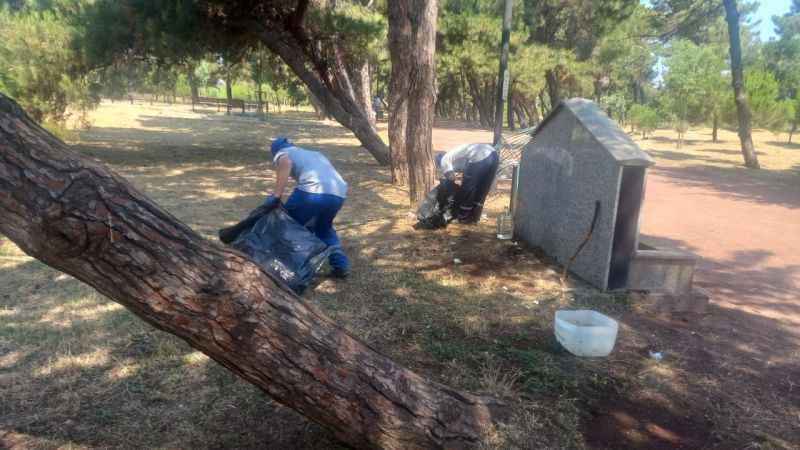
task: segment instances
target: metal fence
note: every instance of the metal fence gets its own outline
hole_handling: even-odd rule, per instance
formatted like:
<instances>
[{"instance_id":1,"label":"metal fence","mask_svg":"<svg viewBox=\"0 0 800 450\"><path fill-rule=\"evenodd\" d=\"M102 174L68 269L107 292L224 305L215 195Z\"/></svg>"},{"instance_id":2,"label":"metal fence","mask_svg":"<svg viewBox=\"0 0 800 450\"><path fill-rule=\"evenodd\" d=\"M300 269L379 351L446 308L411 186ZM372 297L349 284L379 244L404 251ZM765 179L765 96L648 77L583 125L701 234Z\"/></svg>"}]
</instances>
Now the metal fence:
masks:
<instances>
[{"instance_id":1,"label":"metal fence","mask_svg":"<svg viewBox=\"0 0 800 450\"><path fill-rule=\"evenodd\" d=\"M498 152L500 162L498 168L489 197L493 198L509 193L510 187L505 181L510 181L513 175L514 167L518 166L521 160L522 152L525 146L532 141L536 126L523 129L501 136L501 142L495 146Z\"/></svg>"}]
</instances>

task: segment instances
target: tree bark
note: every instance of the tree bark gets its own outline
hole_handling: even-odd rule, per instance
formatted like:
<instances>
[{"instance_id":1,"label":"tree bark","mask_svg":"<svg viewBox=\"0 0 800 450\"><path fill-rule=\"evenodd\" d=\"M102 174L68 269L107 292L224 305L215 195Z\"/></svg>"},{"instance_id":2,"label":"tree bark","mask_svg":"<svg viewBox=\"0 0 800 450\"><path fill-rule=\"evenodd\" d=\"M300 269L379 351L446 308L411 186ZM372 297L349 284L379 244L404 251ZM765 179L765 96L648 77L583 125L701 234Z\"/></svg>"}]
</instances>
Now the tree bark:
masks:
<instances>
[{"instance_id":1,"label":"tree bark","mask_svg":"<svg viewBox=\"0 0 800 450\"><path fill-rule=\"evenodd\" d=\"M530 126L527 121L522 109L519 105L515 105L514 108L514 114L516 115L517 123L518 121L520 127L523 128Z\"/></svg>"},{"instance_id":2,"label":"tree bark","mask_svg":"<svg viewBox=\"0 0 800 450\"><path fill-rule=\"evenodd\" d=\"M328 115L323 104L319 100L313 93L309 92L309 99L313 106L315 110L318 120L323 120L328 118Z\"/></svg>"},{"instance_id":3,"label":"tree bark","mask_svg":"<svg viewBox=\"0 0 800 450\"><path fill-rule=\"evenodd\" d=\"M531 103L531 108L529 116L531 120L529 126L538 125L543 119L543 115L540 116L539 110L537 107L537 102L535 97Z\"/></svg>"},{"instance_id":4,"label":"tree bark","mask_svg":"<svg viewBox=\"0 0 800 450\"><path fill-rule=\"evenodd\" d=\"M458 78L459 84L458 88L460 96L459 99L461 109L462 119L468 121L470 120L470 107L469 103L466 98L467 86L466 82L464 80L464 76L462 72Z\"/></svg>"},{"instance_id":5,"label":"tree bark","mask_svg":"<svg viewBox=\"0 0 800 450\"><path fill-rule=\"evenodd\" d=\"M388 3L389 11L390 53L392 65L391 99L405 103L405 134L403 138L408 170L408 180L410 200L412 204L418 203L433 186L435 179L432 152L432 133L435 99L435 47L437 8L437 0L397 0ZM402 105L392 105L393 112L403 115ZM390 130L402 120L398 118L394 123L390 123Z\"/></svg>"},{"instance_id":6,"label":"tree bark","mask_svg":"<svg viewBox=\"0 0 800 450\"><path fill-rule=\"evenodd\" d=\"M713 113L712 126L712 142L717 144L718 140L718 134L719 118L717 112Z\"/></svg>"},{"instance_id":7,"label":"tree bark","mask_svg":"<svg viewBox=\"0 0 800 450\"><path fill-rule=\"evenodd\" d=\"M187 79L190 86L192 105L194 111L194 106L197 101L199 96L197 83L194 74L195 67L193 64L189 64L187 70Z\"/></svg>"},{"instance_id":8,"label":"tree bark","mask_svg":"<svg viewBox=\"0 0 800 450\"><path fill-rule=\"evenodd\" d=\"M392 183L396 185L405 186L409 185L409 170L408 161L406 153L406 133L408 117L408 106L405 95L392 95L393 90L392 83L390 83L390 101L388 134L389 138L391 155L391 165Z\"/></svg>"},{"instance_id":9,"label":"tree bark","mask_svg":"<svg viewBox=\"0 0 800 450\"><path fill-rule=\"evenodd\" d=\"M256 93L257 97L257 113L259 118L263 120L267 118L264 112L263 93L262 87L262 83L259 81L257 85L257 89Z\"/></svg>"},{"instance_id":10,"label":"tree bark","mask_svg":"<svg viewBox=\"0 0 800 450\"><path fill-rule=\"evenodd\" d=\"M493 109L491 99L487 102L486 96L482 93L484 91L475 75L471 74L466 77L468 81L473 102L478 113L480 123L482 127L493 127L494 121ZM491 96L492 90L488 90Z\"/></svg>"},{"instance_id":11,"label":"tree bark","mask_svg":"<svg viewBox=\"0 0 800 450\"><path fill-rule=\"evenodd\" d=\"M436 95L435 49L438 6L437 0L416 0L407 2L411 7L407 16L411 21L414 32L414 49L417 56L412 61L411 83L409 93L406 145L409 168L409 177L410 199L413 204L420 202L433 187L435 182L435 171L433 162L432 133Z\"/></svg>"},{"instance_id":12,"label":"tree bark","mask_svg":"<svg viewBox=\"0 0 800 450\"><path fill-rule=\"evenodd\" d=\"M402 15L402 8L392 8L390 2L389 17L388 43L391 61L391 69L389 87L388 134L390 146L392 180L393 184L405 186L409 183L409 170L406 152L406 136L408 117L408 100L410 80L410 65L406 62L414 57L409 46L412 40L412 31L410 22Z\"/></svg>"},{"instance_id":13,"label":"tree bark","mask_svg":"<svg viewBox=\"0 0 800 450\"><path fill-rule=\"evenodd\" d=\"M543 118L547 116L549 114L550 110L546 108L546 104L544 98L544 90L541 90L538 95L539 99L539 104L541 109L542 115Z\"/></svg>"},{"instance_id":14,"label":"tree bark","mask_svg":"<svg viewBox=\"0 0 800 450\"><path fill-rule=\"evenodd\" d=\"M264 120L267 118L264 110L263 93L263 82L265 66L264 53L261 49L255 51L254 58L256 59L250 61L251 67L252 80L256 86L257 114L260 120Z\"/></svg>"},{"instance_id":15,"label":"tree bark","mask_svg":"<svg viewBox=\"0 0 800 450\"><path fill-rule=\"evenodd\" d=\"M226 81L225 79L226 87L226 97L227 101L226 110L226 114L229 115L231 114L232 100L233 99L232 92L232 75L233 67L227 67L226 74Z\"/></svg>"},{"instance_id":16,"label":"tree bark","mask_svg":"<svg viewBox=\"0 0 800 450\"><path fill-rule=\"evenodd\" d=\"M789 133L788 141L788 145L792 143L792 138L794 134L797 130L798 126L798 121L794 121L792 125L792 127Z\"/></svg>"},{"instance_id":17,"label":"tree bark","mask_svg":"<svg viewBox=\"0 0 800 450\"><path fill-rule=\"evenodd\" d=\"M389 149L372 126L352 95L344 91L331 80L334 76L321 77L320 73L334 74L338 71L333 67L322 67L322 63L318 61L310 61L318 66L318 70L311 70L308 65L309 60L302 45L294 39L286 37L274 30L263 28L262 24L256 24L262 30L259 34L264 45L281 58L325 107L326 113L331 115L341 124L352 131L366 149L376 160L381 165L390 165Z\"/></svg>"},{"instance_id":18,"label":"tree bark","mask_svg":"<svg viewBox=\"0 0 800 450\"><path fill-rule=\"evenodd\" d=\"M549 69L545 72L547 89L550 100L550 110L553 110L557 107L561 100L560 89L559 81L557 73L558 67L551 69Z\"/></svg>"},{"instance_id":19,"label":"tree bark","mask_svg":"<svg viewBox=\"0 0 800 450\"><path fill-rule=\"evenodd\" d=\"M599 104L602 96L603 86L602 80L603 74L596 74L593 79L593 100Z\"/></svg>"},{"instance_id":20,"label":"tree bark","mask_svg":"<svg viewBox=\"0 0 800 450\"><path fill-rule=\"evenodd\" d=\"M730 50L732 78L732 83L736 105L739 125L738 134L740 138L742 151L746 167L756 169L760 168L756 152L753 143L751 133L751 114L744 85L740 38L739 25L739 15L735 0L724 0L730 45Z\"/></svg>"},{"instance_id":21,"label":"tree bark","mask_svg":"<svg viewBox=\"0 0 800 450\"><path fill-rule=\"evenodd\" d=\"M512 16L513 4L513 0L505 0L504 3L503 26L502 25L500 56L498 76L496 84L496 89L497 93L494 111L494 121L493 145L498 145L502 140L503 106L507 98L512 87L508 65L508 58ZM509 107L508 117L512 118L511 108ZM509 125L511 129L511 123Z\"/></svg>"},{"instance_id":22,"label":"tree bark","mask_svg":"<svg viewBox=\"0 0 800 450\"><path fill-rule=\"evenodd\" d=\"M255 74L253 80L256 85L257 114L260 120L266 120L266 116L264 108L263 93L263 73L264 67L263 62L259 54L258 57L257 66L255 70Z\"/></svg>"},{"instance_id":23,"label":"tree bark","mask_svg":"<svg viewBox=\"0 0 800 450\"><path fill-rule=\"evenodd\" d=\"M15 102L0 94L0 231L31 256L90 285L152 325L177 336L283 404L330 429L341 440L354 448L412 449L475 447L486 429L505 408L492 399L461 393L427 380L381 355L297 296L239 252L204 239L148 199L123 178L95 160L81 156L31 120Z\"/></svg>"},{"instance_id":24,"label":"tree bark","mask_svg":"<svg viewBox=\"0 0 800 450\"><path fill-rule=\"evenodd\" d=\"M375 112L372 107L371 80L368 62L366 60L353 66L351 70L352 76L353 86L356 98L358 102L366 114L368 120L373 127L376 125L376 117Z\"/></svg>"}]
</instances>

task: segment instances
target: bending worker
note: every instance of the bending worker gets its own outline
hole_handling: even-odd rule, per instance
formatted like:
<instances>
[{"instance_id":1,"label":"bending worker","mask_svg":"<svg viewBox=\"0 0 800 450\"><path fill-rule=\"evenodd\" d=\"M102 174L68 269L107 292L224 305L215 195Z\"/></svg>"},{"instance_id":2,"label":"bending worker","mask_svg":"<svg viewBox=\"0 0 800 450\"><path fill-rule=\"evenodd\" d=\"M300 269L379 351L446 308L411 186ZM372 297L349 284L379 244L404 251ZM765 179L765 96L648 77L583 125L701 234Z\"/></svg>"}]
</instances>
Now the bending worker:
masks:
<instances>
[{"instance_id":1,"label":"bending worker","mask_svg":"<svg viewBox=\"0 0 800 450\"><path fill-rule=\"evenodd\" d=\"M278 174L274 192L268 196L265 205L278 205L287 186L290 175L296 180L296 187L285 203L284 208L293 219L302 224L333 250L328 259L332 268L331 276L338 278L346 278L349 274L350 266L349 261L343 250L333 225L333 221L345 201L347 190L347 184L326 157L320 153L295 146L290 140L284 137L279 137L272 142L271 149L273 166Z\"/></svg>"},{"instance_id":2,"label":"bending worker","mask_svg":"<svg viewBox=\"0 0 800 450\"><path fill-rule=\"evenodd\" d=\"M491 145L478 143L461 145L443 153L441 152L436 155L436 162L444 177L451 182L455 181L456 173L463 173L461 188L455 198L456 211L454 211L455 218L462 223L477 223L480 219L483 205L493 182L499 163L499 158L496 150Z\"/></svg>"}]
</instances>

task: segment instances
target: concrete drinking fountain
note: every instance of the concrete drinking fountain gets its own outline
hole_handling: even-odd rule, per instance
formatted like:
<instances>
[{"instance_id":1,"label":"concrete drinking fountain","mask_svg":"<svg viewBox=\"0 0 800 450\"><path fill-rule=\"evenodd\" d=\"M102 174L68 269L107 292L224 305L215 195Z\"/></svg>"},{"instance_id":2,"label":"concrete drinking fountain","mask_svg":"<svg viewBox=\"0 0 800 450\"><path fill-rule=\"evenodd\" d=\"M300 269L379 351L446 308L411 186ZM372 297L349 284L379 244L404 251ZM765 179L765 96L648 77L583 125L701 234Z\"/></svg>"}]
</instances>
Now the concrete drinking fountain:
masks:
<instances>
[{"instance_id":1,"label":"concrete drinking fountain","mask_svg":"<svg viewBox=\"0 0 800 450\"><path fill-rule=\"evenodd\" d=\"M532 140L523 150L514 194L514 236L531 245L540 248L562 265L569 264L571 273L602 290L626 290L651 292L669 299L682 298L685 309L699 310L707 301L707 296L694 293L692 285L693 275L697 260L694 256L676 249L661 248L641 241L639 234L639 218L645 191L647 169L655 163L634 141L593 102L585 99L572 99L561 102L537 128Z\"/></svg>"}]
</instances>

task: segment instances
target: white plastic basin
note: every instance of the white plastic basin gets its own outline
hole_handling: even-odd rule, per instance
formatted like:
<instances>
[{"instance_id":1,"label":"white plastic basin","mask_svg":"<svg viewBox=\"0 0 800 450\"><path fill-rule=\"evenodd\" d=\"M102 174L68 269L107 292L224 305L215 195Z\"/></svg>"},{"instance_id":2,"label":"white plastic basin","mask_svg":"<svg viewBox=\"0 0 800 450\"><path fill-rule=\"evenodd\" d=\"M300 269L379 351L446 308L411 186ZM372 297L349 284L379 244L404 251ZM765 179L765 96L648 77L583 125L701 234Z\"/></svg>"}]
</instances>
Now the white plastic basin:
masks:
<instances>
[{"instance_id":1,"label":"white plastic basin","mask_svg":"<svg viewBox=\"0 0 800 450\"><path fill-rule=\"evenodd\" d=\"M618 329L618 323L613 319L593 310L558 310L555 315L555 335L559 343L571 353L577 356L590 357L603 357L608 355L614 347Z\"/></svg>"}]
</instances>

